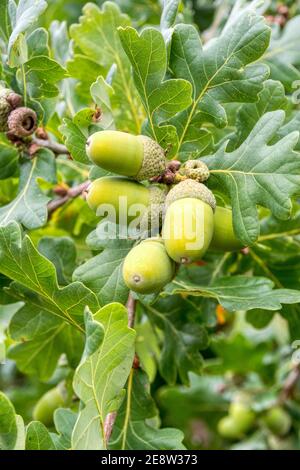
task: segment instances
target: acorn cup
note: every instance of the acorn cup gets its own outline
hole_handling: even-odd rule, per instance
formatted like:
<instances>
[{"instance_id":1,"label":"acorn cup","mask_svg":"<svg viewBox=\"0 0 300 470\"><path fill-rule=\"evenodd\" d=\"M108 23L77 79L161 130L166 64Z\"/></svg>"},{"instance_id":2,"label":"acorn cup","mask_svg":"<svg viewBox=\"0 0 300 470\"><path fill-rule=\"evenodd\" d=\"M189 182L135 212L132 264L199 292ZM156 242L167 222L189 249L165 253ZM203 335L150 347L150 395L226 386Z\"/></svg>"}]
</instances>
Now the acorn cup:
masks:
<instances>
[{"instance_id":1,"label":"acorn cup","mask_svg":"<svg viewBox=\"0 0 300 470\"><path fill-rule=\"evenodd\" d=\"M176 264L169 258L162 240L158 238L152 238L143 241L131 250L125 259L123 267L123 276L126 286L135 292L142 294L150 294L160 292L167 284L173 280L176 272Z\"/></svg>"},{"instance_id":2,"label":"acorn cup","mask_svg":"<svg viewBox=\"0 0 300 470\"><path fill-rule=\"evenodd\" d=\"M0 86L0 132L7 132L9 129L8 122L8 118L11 112L22 104L22 100L21 96L15 93L11 89L5 88Z\"/></svg>"},{"instance_id":3,"label":"acorn cup","mask_svg":"<svg viewBox=\"0 0 300 470\"><path fill-rule=\"evenodd\" d=\"M162 235L168 255L176 262L180 264L188 264L200 260L209 248L213 236L214 222L214 211L216 206L216 202L212 193L207 187L200 183L190 179L188 179L175 186L169 193L166 199L166 210L165 219L163 224Z\"/></svg>"},{"instance_id":4,"label":"acorn cup","mask_svg":"<svg viewBox=\"0 0 300 470\"><path fill-rule=\"evenodd\" d=\"M94 164L108 171L115 173L119 175L131 177L138 181L148 180L163 173L166 169L166 160L164 151L157 142L146 136L136 136L123 132L106 130L95 133L89 137L86 146L86 151L89 158Z\"/></svg>"}]
</instances>

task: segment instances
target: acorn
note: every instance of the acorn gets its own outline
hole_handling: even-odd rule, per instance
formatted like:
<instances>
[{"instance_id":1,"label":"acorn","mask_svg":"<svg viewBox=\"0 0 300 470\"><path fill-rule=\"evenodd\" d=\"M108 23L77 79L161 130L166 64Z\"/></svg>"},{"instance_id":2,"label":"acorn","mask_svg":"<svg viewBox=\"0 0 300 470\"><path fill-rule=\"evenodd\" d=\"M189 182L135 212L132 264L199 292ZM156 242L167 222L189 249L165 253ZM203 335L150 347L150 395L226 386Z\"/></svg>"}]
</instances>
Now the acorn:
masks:
<instances>
[{"instance_id":1,"label":"acorn","mask_svg":"<svg viewBox=\"0 0 300 470\"><path fill-rule=\"evenodd\" d=\"M136 136L123 132L106 130L95 133L89 137L86 146L86 151L89 158L95 165L99 166L108 171L124 176L131 177L138 181L146 180L162 174L166 169L166 162L165 153L158 143L146 136Z\"/></svg>"},{"instance_id":2,"label":"acorn","mask_svg":"<svg viewBox=\"0 0 300 470\"><path fill-rule=\"evenodd\" d=\"M67 394L65 388L63 384L59 384L59 385L51 389L47 392L39 399L34 408L33 413L33 420L42 422L45 426L49 427L53 425L53 416L56 409L65 406L67 401Z\"/></svg>"},{"instance_id":3,"label":"acorn","mask_svg":"<svg viewBox=\"0 0 300 470\"><path fill-rule=\"evenodd\" d=\"M128 288L140 294L150 294L159 292L174 278L176 271L176 265L169 257L166 251L163 241L158 238L151 238L141 242L130 251L124 261L123 270L123 275L124 281Z\"/></svg>"},{"instance_id":4,"label":"acorn","mask_svg":"<svg viewBox=\"0 0 300 470\"><path fill-rule=\"evenodd\" d=\"M270 430L272 432L276 435L281 437L285 436L289 432L292 425L292 421L290 416L282 407L278 406L269 410L264 417L263 420L265 424Z\"/></svg>"},{"instance_id":5,"label":"acorn","mask_svg":"<svg viewBox=\"0 0 300 470\"><path fill-rule=\"evenodd\" d=\"M217 251L227 252L238 251L242 249L243 245L236 236L233 227L233 221L232 210L228 208L222 207L217 206L214 215L214 229L212 241L210 247L210 249Z\"/></svg>"},{"instance_id":6,"label":"acorn","mask_svg":"<svg viewBox=\"0 0 300 470\"><path fill-rule=\"evenodd\" d=\"M191 179L188 179L175 186L169 193L166 199L166 210L165 219L163 224L162 235L168 255L176 262L180 264L188 264L200 260L209 248L213 236L214 222L214 212L216 205L216 201L212 193L206 186Z\"/></svg>"},{"instance_id":7,"label":"acorn","mask_svg":"<svg viewBox=\"0 0 300 470\"><path fill-rule=\"evenodd\" d=\"M157 185L146 187L142 183L120 176L108 176L96 180L92 182L88 189L86 200L90 208L96 212L104 205L113 206L116 217L115 223L122 225L127 225L139 216L141 219L141 223L144 232L147 228L157 230L159 224L167 191L165 187Z\"/></svg>"}]
</instances>

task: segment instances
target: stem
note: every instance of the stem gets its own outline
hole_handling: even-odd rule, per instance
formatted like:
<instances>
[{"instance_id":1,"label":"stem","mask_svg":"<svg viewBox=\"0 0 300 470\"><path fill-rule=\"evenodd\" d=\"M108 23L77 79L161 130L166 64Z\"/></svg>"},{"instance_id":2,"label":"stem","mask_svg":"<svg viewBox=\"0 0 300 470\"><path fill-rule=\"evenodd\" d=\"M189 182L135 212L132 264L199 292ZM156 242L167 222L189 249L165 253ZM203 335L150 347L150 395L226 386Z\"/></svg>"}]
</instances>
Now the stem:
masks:
<instances>
[{"instance_id":1,"label":"stem","mask_svg":"<svg viewBox=\"0 0 300 470\"><path fill-rule=\"evenodd\" d=\"M283 287L279 280L274 275L270 270L265 264L259 256L258 256L251 248L249 252L252 258L260 267L265 273L274 283L278 288L283 288Z\"/></svg>"},{"instance_id":2,"label":"stem","mask_svg":"<svg viewBox=\"0 0 300 470\"><path fill-rule=\"evenodd\" d=\"M287 378L285 382L281 393L279 398L279 402L281 403L285 403L285 401L293 395L294 390L297 385L297 384L300 379L300 365L297 365L292 369Z\"/></svg>"},{"instance_id":3,"label":"stem","mask_svg":"<svg viewBox=\"0 0 300 470\"><path fill-rule=\"evenodd\" d=\"M133 328L134 326L135 319L136 301L132 296L130 292L126 306L127 307L128 315L128 326L129 328Z\"/></svg>"},{"instance_id":4,"label":"stem","mask_svg":"<svg viewBox=\"0 0 300 470\"><path fill-rule=\"evenodd\" d=\"M47 148L51 150L56 154L69 155L69 152L66 146L65 145L52 141L35 138L31 140L33 141L32 142L38 146L41 147Z\"/></svg>"},{"instance_id":5,"label":"stem","mask_svg":"<svg viewBox=\"0 0 300 470\"><path fill-rule=\"evenodd\" d=\"M70 200L75 198L79 196L85 191L86 191L90 184L90 180L85 182L77 186L70 188L65 196L51 201L48 204L48 216L52 214L57 209L62 206Z\"/></svg>"},{"instance_id":6,"label":"stem","mask_svg":"<svg viewBox=\"0 0 300 470\"><path fill-rule=\"evenodd\" d=\"M104 429L104 436L106 448L107 448L108 443L112 433L114 424L117 416L117 412L113 412L108 414L105 420Z\"/></svg>"},{"instance_id":7,"label":"stem","mask_svg":"<svg viewBox=\"0 0 300 470\"><path fill-rule=\"evenodd\" d=\"M132 368L129 375L127 391L127 395L126 412L125 416L124 427L125 431L123 435L121 450L125 450L126 444L127 431L130 417L131 409L131 399L133 380L133 375L134 369Z\"/></svg>"},{"instance_id":8,"label":"stem","mask_svg":"<svg viewBox=\"0 0 300 470\"><path fill-rule=\"evenodd\" d=\"M23 64L21 67L22 78L23 84L23 94L24 104L26 107L27 103L27 93L26 78L25 69Z\"/></svg>"},{"instance_id":9,"label":"stem","mask_svg":"<svg viewBox=\"0 0 300 470\"><path fill-rule=\"evenodd\" d=\"M117 412L113 412L108 414L105 420L104 427L104 431L106 447L108 446L109 439L110 439L117 416ZM133 329L135 320L136 301L133 297L131 293L129 293L128 300L126 305L128 314L128 327ZM128 422L130 414L130 406L128 414L128 403L130 403L131 397L132 384L133 376L133 368L132 366L129 376L128 380L127 395L127 404L125 420L125 425L128 426ZM122 448L126 444L123 437Z\"/></svg>"}]
</instances>

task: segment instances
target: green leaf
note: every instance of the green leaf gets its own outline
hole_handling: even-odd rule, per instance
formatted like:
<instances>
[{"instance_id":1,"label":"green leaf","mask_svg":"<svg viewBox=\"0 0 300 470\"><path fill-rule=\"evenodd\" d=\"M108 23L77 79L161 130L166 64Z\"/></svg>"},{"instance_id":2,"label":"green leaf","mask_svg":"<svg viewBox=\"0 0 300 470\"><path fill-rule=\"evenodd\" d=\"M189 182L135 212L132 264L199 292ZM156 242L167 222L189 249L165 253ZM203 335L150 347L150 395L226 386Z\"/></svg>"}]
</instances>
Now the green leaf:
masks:
<instances>
[{"instance_id":1,"label":"green leaf","mask_svg":"<svg viewBox=\"0 0 300 470\"><path fill-rule=\"evenodd\" d=\"M34 56L24 64L24 70L26 83L30 93L30 96L36 99L42 98L50 98L55 97L59 94L59 89L55 84L66 77L66 72L60 64L54 60L46 56L41 55L39 56Z\"/></svg>"},{"instance_id":2,"label":"green leaf","mask_svg":"<svg viewBox=\"0 0 300 470\"><path fill-rule=\"evenodd\" d=\"M132 247L132 243L126 240L120 241L118 240L113 242L100 254L92 258L75 270L73 276L73 280L81 282L94 292L97 296L101 305L104 305L113 301L117 301L122 303L126 303L129 291L124 282L122 274L122 267L124 259Z\"/></svg>"},{"instance_id":3,"label":"green leaf","mask_svg":"<svg viewBox=\"0 0 300 470\"><path fill-rule=\"evenodd\" d=\"M261 57L269 44L270 30L265 24L263 18L257 15L252 11L248 11L237 17L231 28L225 29L218 39L211 41L203 49L198 32L193 26L180 24L175 27L173 35L170 62L170 66L175 76L189 81L193 87L193 103L189 110L183 113L172 121L177 128L179 139L179 151L186 142L190 142L188 135L189 128L195 118L199 122L210 122L219 127L224 127L228 121L222 103L241 102L256 102L258 93L262 90L263 81L267 78L268 70L264 65L258 64L247 66Z\"/></svg>"},{"instance_id":4,"label":"green leaf","mask_svg":"<svg viewBox=\"0 0 300 470\"><path fill-rule=\"evenodd\" d=\"M237 114L236 124L237 130L235 134L230 138L230 143L227 150L233 150L240 146L246 139L259 120L265 113L281 109L286 110L288 105L288 101L285 95L285 91L283 86L280 82L272 80L267 80L264 84L263 89L258 96L258 101L255 103L249 103L242 105ZM282 137L297 129L289 127L289 132L285 131L283 135L278 133Z\"/></svg>"},{"instance_id":5,"label":"green leaf","mask_svg":"<svg viewBox=\"0 0 300 470\"><path fill-rule=\"evenodd\" d=\"M2 0L0 4L0 36L3 40L3 41L7 42L11 32L11 25L8 12L8 4L9 0Z\"/></svg>"},{"instance_id":6,"label":"green leaf","mask_svg":"<svg viewBox=\"0 0 300 470\"><path fill-rule=\"evenodd\" d=\"M18 167L18 157L19 155L17 149L13 146L11 144L8 140L4 135L0 134L0 180L8 178L15 174Z\"/></svg>"},{"instance_id":7,"label":"green leaf","mask_svg":"<svg viewBox=\"0 0 300 470\"><path fill-rule=\"evenodd\" d=\"M18 298L22 299L25 303L24 307L19 310L14 316L10 324L9 332L11 337L16 343L8 350L8 356L16 362L19 370L30 375L36 375L43 381L49 380L56 368L58 361L62 354L65 354L71 367L76 367L83 349L83 337L81 333L48 310L41 298L29 291L23 289L19 286L13 284L10 292Z\"/></svg>"},{"instance_id":8,"label":"green leaf","mask_svg":"<svg viewBox=\"0 0 300 470\"><path fill-rule=\"evenodd\" d=\"M130 18L126 15L122 14L118 6L112 2L105 2L101 9L92 3L87 3L83 8L83 16L80 17L79 24L73 24L70 29L70 34L77 50L71 65L72 70L80 68L85 55L86 61L93 62L99 65L93 67L95 71L99 66L103 70L98 75L106 76L111 73L112 66L114 71L109 82L115 92L112 99L112 105L117 128L136 134L140 134L141 126L144 119L144 115L138 95L134 86L133 80L131 75L130 64L122 47L117 29L119 27L125 27L130 25ZM91 73L89 82L87 73L84 79L83 84L87 89L96 79L94 73Z\"/></svg>"},{"instance_id":9,"label":"green leaf","mask_svg":"<svg viewBox=\"0 0 300 470\"><path fill-rule=\"evenodd\" d=\"M54 450L54 445L50 434L46 427L40 422L36 421L32 421L27 427L26 432L26 450Z\"/></svg>"},{"instance_id":10,"label":"green leaf","mask_svg":"<svg viewBox=\"0 0 300 470\"><path fill-rule=\"evenodd\" d=\"M115 129L114 117L111 102L111 98L113 97L114 91L112 87L108 84L102 76L99 76L96 81L92 84L90 89L93 100L102 113L100 120L100 124L102 129Z\"/></svg>"},{"instance_id":11,"label":"green leaf","mask_svg":"<svg viewBox=\"0 0 300 470\"><path fill-rule=\"evenodd\" d=\"M47 2L44 0L20 0L17 6L15 14L15 20L13 23L13 28L11 34L9 38L8 49L9 61L11 66L13 66L12 60L12 56L13 50L21 34L28 30L37 19L45 10L47 7Z\"/></svg>"},{"instance_id":12,"label":"green leaf","mask_svg":"<svg viewBox=\"0 0 300 470\"><path fill-rule=\"evenodd\" d=\"M149 420L157 416L158 412L154 402L149 393L150 389L146 374L139 370L132 369L128 380L127 389L127 395L119 412L115 423L113 432L109 447L110 449L123 450L181 450L185 449L182 443L184 436L182 432L176 429L168 428L158 429L148 424Z\"/></svg>"},{"instance_id":13,"label":"green leaf","mask_svg":"<svg viewBox=\"0 0 300 470\"><path fill-rule=\"evenodd\" d=\"M43 56L49 56L50 52L48 43L48 39L49 39L47 30L43 28L37 28L28 36L27 41L28 52L29 58Z\"/></svg>"},{"instance_id":14,"label":"green leaf","mask_svg":"<svg viewBox=\"0 0 300 470\"><path fill-rule=\"evenodd\" d=\"M15 446L17 439L18 434L18 430L15 411L13 405L3 392L0 391L0 450L13 450Z\"/></svg>"},{"instance_id":15,"label":"green leaf","mask_svg":"<svg viewBox=\"0 0 300 470\"><path fill-rule=\"evenodd\" d=\"M44 310L69 323L82 331L83 313L85 306L88 305L94 312L99 306L96 296L82 284L78 282L73 283L61 289L58 287L55 268L52 263L41 255L36 249L27 234L22 240L22 234L19 226L16 222L12 222L5 227L0 227L0 272L38 295L38 305Z\"/></svg>"},{"instance_id":16,"label":"green leaf","mask_svg":"<svg viewBox=\"0 0 300 470\"><path fill-rule=\"evenodd\" d=\"M39 252L53 263L56 268L57 277L59 285L65 285L69 283L76 265L76 258L77 256L75 243L71 238L67 237L44 237L39 241L38 248Z\"/></svg>"},{"instance_id":17,"label":"green leaf","mask_svg":"<svg viewBox=\"0 0 300 470\"><path fill-rule=\"evenodd\" d=\"M165 0L163 6L160 24L160 28L164 38L166 45L170 44L172 37L173 30L173 26L176 20L177 15L180 4L180 0Z\"/></svg>"},{"instance_id":18,"label":"green leaf","mask_svg":"<svg viewBox=\"0 0 300 470\"><path fill-rule=\"evenodd\" d=\"M272 145L268 145L282 125L286 114L280 110L265 114L258 122L248 137L240 147L231 153L226 152L226 143L213 155L204 159L211 171L211 176L209 181L210 187L216 188L231 198L233 213L234 230L238 237L245 246L252 245L257 239L259 235L259 229L257 209L257 204L269 208L276 217L284 220L290 217L292 207L290 197L298 190L300 182L300 156L293 150L298 142L299 132L293 132Z\"/></svg>"},{"instance_id":19,"label":"green leaf","mask_svg":"<svg viewBox=\"0 0 300 470\"><path fill-rule=\"evenodd\" d=\"M208 345L208 336L205 328L194 318L191 315L195 310L194 306L185 301L178 296L166 299L161 299L153 305L143 304L143 308L149 317L155 325L164 332L163 344L159 364L160 373L165 380L170 384L176 383L177 375L178 374L182 382L187 385L189 384L188 372L193 371L201 374L203 366L203 359L199 352L200 349L206 349Z\"/></svg>"},{"instance_id":20,"label":"green leaf","mask_svg":"<svg viewBox=\"0 0 300 470\"><path fill-rule=\"evenodd\" d=\"M88 129L93 122L94 110L86 108L75 115L73 119L67 118L63 118L63 124L59 128L59 130L62 134L65 144L73 159L81 163L85 164L89 164L91 163L86 153L86 142L89 134Z\"/></svg>"},{"instance_id":21,"label":"green leaf","mask_svg":"<svg viewBox=\"0 0 300 470\"><path fill-rule=\"evenodd\" d=\"M272 35L271 43L269 48L262 59L270 67L271 73L271 77L282 82L288 91L291 92L293 87L293 82L300 79L300 74L296 67L300 65L300 54L298 44L299 46L300 34L300 16L296 16L288 21L281 34L276 34Z\"/></svg>"},{"instance_id":22,"label":"green leaf","mask_svg":"<svg viewBox=\"0 0 300 470\"><path fill-rule=\"evenodd\" d=\"M38 151L33 160L24 160L20 166L20 175L18 195L12 202L0 208L0 224L7 224L9 221L14 220L19 222L29 229L39 228L45 224L48 217L47 208L47 204L50 198L44 195L39 186L38 179L40 178L50 183L56 183L56 178L55 159L53 153L46 149L43 149Z\"/></svg>"},{"instance_id":23,"label":"green leaf","mask_svg":"<svg viewBox=\"0 0 300 470\"><path fill-rule=\"evenodd\" d=\"M213 350L220 359L220 365L215 367L219 373L229 370L237 374L244 374L248 371L261 371L265 366L263 359L270 348L266 342L256 344L240 334L238 334L226 339L220 337L212 342L211 346Z\"/></svg>"},{"instance_id":24,"label":"green leaf","mask_svg":"<svg viewBox=\"0 0 300 470\"><path fill-rule=\"evenodd\" d=\"M68 409L57 409L54 414L54 421L55 427L58 433L58 434L51 433L52 439L55 445L56 450L71 450L71 438L72 434L77 418L77 414L72 411Z\"/></svg>"},{"instance_id":25,"label":"green leaf","mask_svg":"<svg viewBox=\"0 0 300 470\"><path fill-rule=\"evenodd\" d=\"M144 31L139 35L135 29L128 27L124 29L119 28L120 37L124 48L132 65L135 84L144 105L148 118L148 128L149 134L159 142L164 148L168 148L172 143L174 148L173 151L176 152L176 146L173 142L168 140L169 126L164 129L163 123L174 116L179 112L187 108L191 103L192 86L188 81L180 79L165 79L167 68L167 53L166 48L162 34L155 29L149 28Z\"/></svg>"},{"instance_id":26,"label":"green leaf","mask_svg":"<svg viewBox=\"0 0 300 470\"><path fill-rule=\"evenodd\" d=\"M106 448L104 429L104 423L109 413L117 411L123 398L124 392L123 388L130 372L134 355L135 332L127 327L127 310L121 304L113 303L98 311L94 318L87 310L86 315L87 346L81 362L76 371L73 384L74 390L81 400L83 407L80 411L72 436L72 448L76 450L98 450Z\"/></svg>"},{"instance_id":27,"label":"green leaf","mask_svg":"<svg viewBox=\"0 0 300 470\"><path fill-rule=\"evenodd\" d=\"M300 302L300 291L288 289L279 289L273 290L274 283L270 280L265 278L236 275L237 276L219 278L210 286L201 286L175 281L167 289L170 294L188 294L194 296L201 296L214 299L228 311L248 310L260 308L273 311L282 309L282 304L295 304Z\"/></svg>"}]
</instances>

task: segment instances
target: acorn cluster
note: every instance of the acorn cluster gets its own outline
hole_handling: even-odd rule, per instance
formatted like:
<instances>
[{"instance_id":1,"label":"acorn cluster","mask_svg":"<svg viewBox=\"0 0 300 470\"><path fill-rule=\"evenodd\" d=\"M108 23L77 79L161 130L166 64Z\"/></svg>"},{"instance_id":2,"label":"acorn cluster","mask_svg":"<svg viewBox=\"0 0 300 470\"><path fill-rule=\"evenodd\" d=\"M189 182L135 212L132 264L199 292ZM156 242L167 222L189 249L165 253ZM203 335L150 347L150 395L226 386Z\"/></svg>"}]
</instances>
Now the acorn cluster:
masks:
<instances>
[{"instance_id":1,"label":"acorn cluster","mask_svg":"<svg viewBox=\"0 0 300 470\"><path fill-rule=\"evenodd\" d=\"M276 405L267 410L257 413L251 407L251 401L239 398L230 404L227 416L223 417L218 423L218 433L224 438L231 441L236 441L244 439L247 434L258 427L269 430L274 435L281 437L283 437L289 433L292 423L290 415L285 410L282 406Z\"/></svg>"},{"instance_id":2,"label":"acorn cluster","mask_svg":"<svg viewBox=\"0 0 300 470\"><path fill-rule=\"evenodd\" d=\"M89 137L86 146L86 152L92 163L119 176L106 176L93 181L88 190L87 203L96 212L104 204L111 204L116 210L116 223L122 225L122 219L124 214L120 214L119 207L120 198L126 198L128 208L135 204L140 204L145 208L140 220L141 233L147 233L148 238L142 241L132 249L125 259L123 267L123 275L126 285L133 291L144 294L157 293L173 279L179 265L200 261L210 247L215 250L232 251L242 249L241 244L234 234L231 209L217 207L215 197L205 184L210 175L209 170L204 162L196 160L189 161L182 165L177 161L167 162L164 151L158 143L145 136L134 136L123 132L113 131L100 131ZM191 225L189 234L182 228L186 221ZM128 212L125 221L129 224L134 216ZM153 228L156 232L153 237Z\"/></svg>"}]
</instances>

